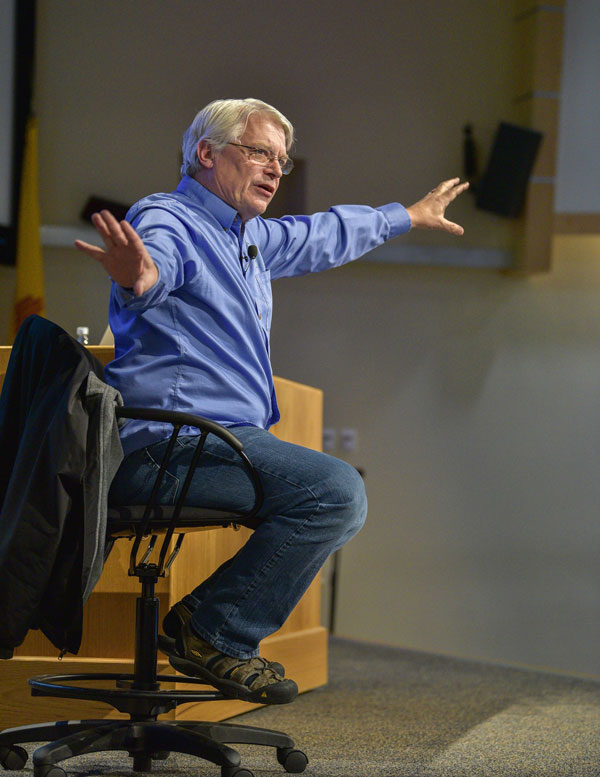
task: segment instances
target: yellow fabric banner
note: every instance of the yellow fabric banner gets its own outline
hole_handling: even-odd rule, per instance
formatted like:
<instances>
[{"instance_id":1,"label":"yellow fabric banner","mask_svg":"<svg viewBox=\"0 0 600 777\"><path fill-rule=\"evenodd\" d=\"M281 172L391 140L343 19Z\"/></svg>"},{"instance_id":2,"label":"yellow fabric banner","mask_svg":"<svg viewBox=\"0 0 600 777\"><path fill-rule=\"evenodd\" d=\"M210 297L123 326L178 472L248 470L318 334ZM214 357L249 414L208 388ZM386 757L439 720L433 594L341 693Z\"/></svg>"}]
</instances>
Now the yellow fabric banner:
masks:
<instances>
[{"instance_id":1,"label":"yellow fabric banner","mask_svg":"<svg viewBox=\"0 0 600 777\"><path fill-rule=\"evenodd\" d=\"M40 222L38 180L38 135L37 120L30 116L27 123L21 177L21 183L18 215L16 253L16 280L12 329L13 338L24 319L31 314L45 315L45 301L43 263L40 234Z\"/></svg>"}]
</instances>

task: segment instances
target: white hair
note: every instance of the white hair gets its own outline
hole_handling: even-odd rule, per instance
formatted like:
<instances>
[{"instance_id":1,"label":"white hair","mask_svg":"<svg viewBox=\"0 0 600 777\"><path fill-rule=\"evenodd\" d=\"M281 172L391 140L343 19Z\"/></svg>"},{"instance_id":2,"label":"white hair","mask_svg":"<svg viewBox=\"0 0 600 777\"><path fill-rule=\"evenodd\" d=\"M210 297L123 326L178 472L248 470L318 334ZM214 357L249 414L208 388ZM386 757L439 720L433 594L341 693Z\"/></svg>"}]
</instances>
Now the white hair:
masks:
<instances>
[{"instance_id":1,"label":"white hair","mask_svg":"<svg viewBox=\"0 0 600 777\"><path fill-rule=\"evenodd\" d=\"M266 115L282 127L285 137L288 152L294 140L294 130L292 125L284 115L271 105L253 98L244 99L222 99L213 101L197 113L193 121L184 134L182 150L183 154L182 175L194 176L201 167L197 154L197 147L200 141L208 140L217 152L230 142L238 141L245 132L249 117L256 113Z\"/></svg>"}]
</instances>

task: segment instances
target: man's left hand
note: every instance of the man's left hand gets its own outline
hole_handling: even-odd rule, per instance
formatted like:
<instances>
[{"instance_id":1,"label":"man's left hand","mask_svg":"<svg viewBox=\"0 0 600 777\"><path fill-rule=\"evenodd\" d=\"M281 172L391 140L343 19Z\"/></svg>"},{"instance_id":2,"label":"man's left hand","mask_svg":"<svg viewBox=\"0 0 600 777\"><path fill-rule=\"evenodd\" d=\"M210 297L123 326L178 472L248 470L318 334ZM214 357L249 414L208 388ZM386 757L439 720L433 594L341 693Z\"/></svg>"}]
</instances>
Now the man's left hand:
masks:
<instances>
[{"instance_id":1,"label":"man's left hand","mask_svg":"<svg viewBox=\"0 0 600 777\"><path fill-rule=\"evenodd\" d=\"M446 219L445 210L454 199L468 188L469 182L460 183L460 178L453 178L441 183L415 204L407 208L411 221L412 228L443 230L458 236L465 234L463 227Z\"/></svg>"}]
</instances>

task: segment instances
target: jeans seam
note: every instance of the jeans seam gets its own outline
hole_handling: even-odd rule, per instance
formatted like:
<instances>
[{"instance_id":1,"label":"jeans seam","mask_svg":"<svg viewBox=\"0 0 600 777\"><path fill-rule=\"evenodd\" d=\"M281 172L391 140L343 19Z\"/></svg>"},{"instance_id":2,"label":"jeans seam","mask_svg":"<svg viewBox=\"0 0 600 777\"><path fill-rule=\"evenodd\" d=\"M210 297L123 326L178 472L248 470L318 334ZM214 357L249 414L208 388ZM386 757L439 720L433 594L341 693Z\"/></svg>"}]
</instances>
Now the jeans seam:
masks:
<instances>
[{"instance_id":1,"label":"jeans seam","mask_svg":"<svg viewBox=\"0 0 600 777\"><path fill-rule=\"evenodd\" d=\"M257 588L259 579L263 574L267 570L274 564L279 556L285 551L306 525L323 505L308 487L302 486L307 491L309 491L317 503L315 508L286 540L269 558L256 573L254 577L245 590L232 605L226 616L223 619L223 623L219 629L210 637L204 637L209 641L212 639L221 641L222 632L230 618L238 611L241 605L253 591ZM291 482L282 478L286 482ZM274 478L279 476L272 475Z\"/></svg>"}]
</instances>

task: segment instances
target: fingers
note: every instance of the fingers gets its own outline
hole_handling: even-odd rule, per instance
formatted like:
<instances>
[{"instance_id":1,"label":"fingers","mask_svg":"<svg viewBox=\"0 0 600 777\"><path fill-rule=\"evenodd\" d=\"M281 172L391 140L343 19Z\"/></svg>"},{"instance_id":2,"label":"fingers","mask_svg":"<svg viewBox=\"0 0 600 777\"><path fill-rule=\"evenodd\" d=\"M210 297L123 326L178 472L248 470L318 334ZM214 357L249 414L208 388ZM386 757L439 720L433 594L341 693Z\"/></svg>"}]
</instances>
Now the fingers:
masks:
<instances>
[{"instance_id":1,"label":"fingers","mask_svg":"<svg viewBox=\"0 0 600 777\"><path fill-rule=\"evenodd\" d=\"M449 192L449 195L451 195L451 200L453 200L469 188L469 181L453 186Z\"/></svg>"},{"instance_id":2,"label":"fingers","mask_svg":"<svg viewBox=\"0 0 600 777\"><path fill-rule=\"evenodd\" d=\"M123 222L119 223L109 210L103 210L92 215L91 219L93 224L105 245L107 252L116 247L127 246L134 236L139 241L137 234L127 222ZM96 260L103 261L105 257L105 251L98 247L81 240L75 240L75 247L84 252ZM123 224L128 228L127 233L123 228Z\"/></svg>"},{"instance_id":3,"label":"fingers","mask_svg":"<svg viewBox=\"0 0 600 777\"><path fill-rule=\"evenodd\" d=\"M438 197L443 196L448 202L452 201L469 187L469 182L459 183L461 179L457 177L445 181L441 183L429 193L430 196L434 195Z\"/></svg>"},{"instance_id":4,"label":"fingers","mask_svg":"<svg viewBox=\"0 0 600 777\"><path fill-rule=\"evenodd\" d=\"M93 213L91 219L91 220L98 233L102 239L107 248L110 248L113 244L110 238L110 232L108 226L103 217L100 213Z\"/></svg>"},{"instance_id":5,"label":"fingers","mask_svg":"<svg viewBox=\"0 0 600 777\"><path fill-rule=\"evenodd\" d=\"M103 210L92 215L92 222L108 248L114 245L127 245L128 241L121 225L109 210Z\"/></svg>"},{"instance_id":6,"label":"fingers","mask_svg":"<svg viewBox=\"0 0 600 777\"><path fill-rule=\"evenodd\" d=\"M74 244L77 249L87 254L96 260L101 261L103 256L105 252L100 248L94 245L85 242L81 240L75 240Z\"/></svg>"},{"instance_id":7,"label":"fingers","mask_svg":"<svg viewBox=\"0 0 600 777\"><path fill-rule=\"evenodd\" d=\"M456 236L462 236L464 233L464 228L457 224L446 219L445 216L445 211L449 204L453 201L469 187L469 182L460 183L460 179L457 177L445 181L440 184L431 193L439 203L438 207L441 207L440 222L440 228Z\"/></svg>"},{"instance_id":8,"label":"fingers","mask_svg":"<svg viewBox=\"0 0 600 777\"><path fill-rule=\"evenodd\" d=\"M464 233L464 228L461 226L453 222L451 222L445 219L442 219L441 223L444 230L456 236L462 236Z\"/></svg>"},{"instance_id":9,"label":"fingers","mask_svg":"<svg viewBox=\"0 0 600 777\"><path fill-rule=\"evenodd\" d=\"M128 243L131 243L134 247L138 249L143 248L143 243L141 239L136 231L129 222L125 221L120 221L120 226L123 233Z\"/></svg>"},{"instance_id":10,"label":"fingers","mask_svg":"<svg viewBox=\"0 0 600 777\"><path fill-rule=\"evenodd\" d=\"M428 193L428 197L433 195L438 196L445 193L458 183L459 178L453 178L442 182L435 187Z\"/></svg>"}]
</instances>

